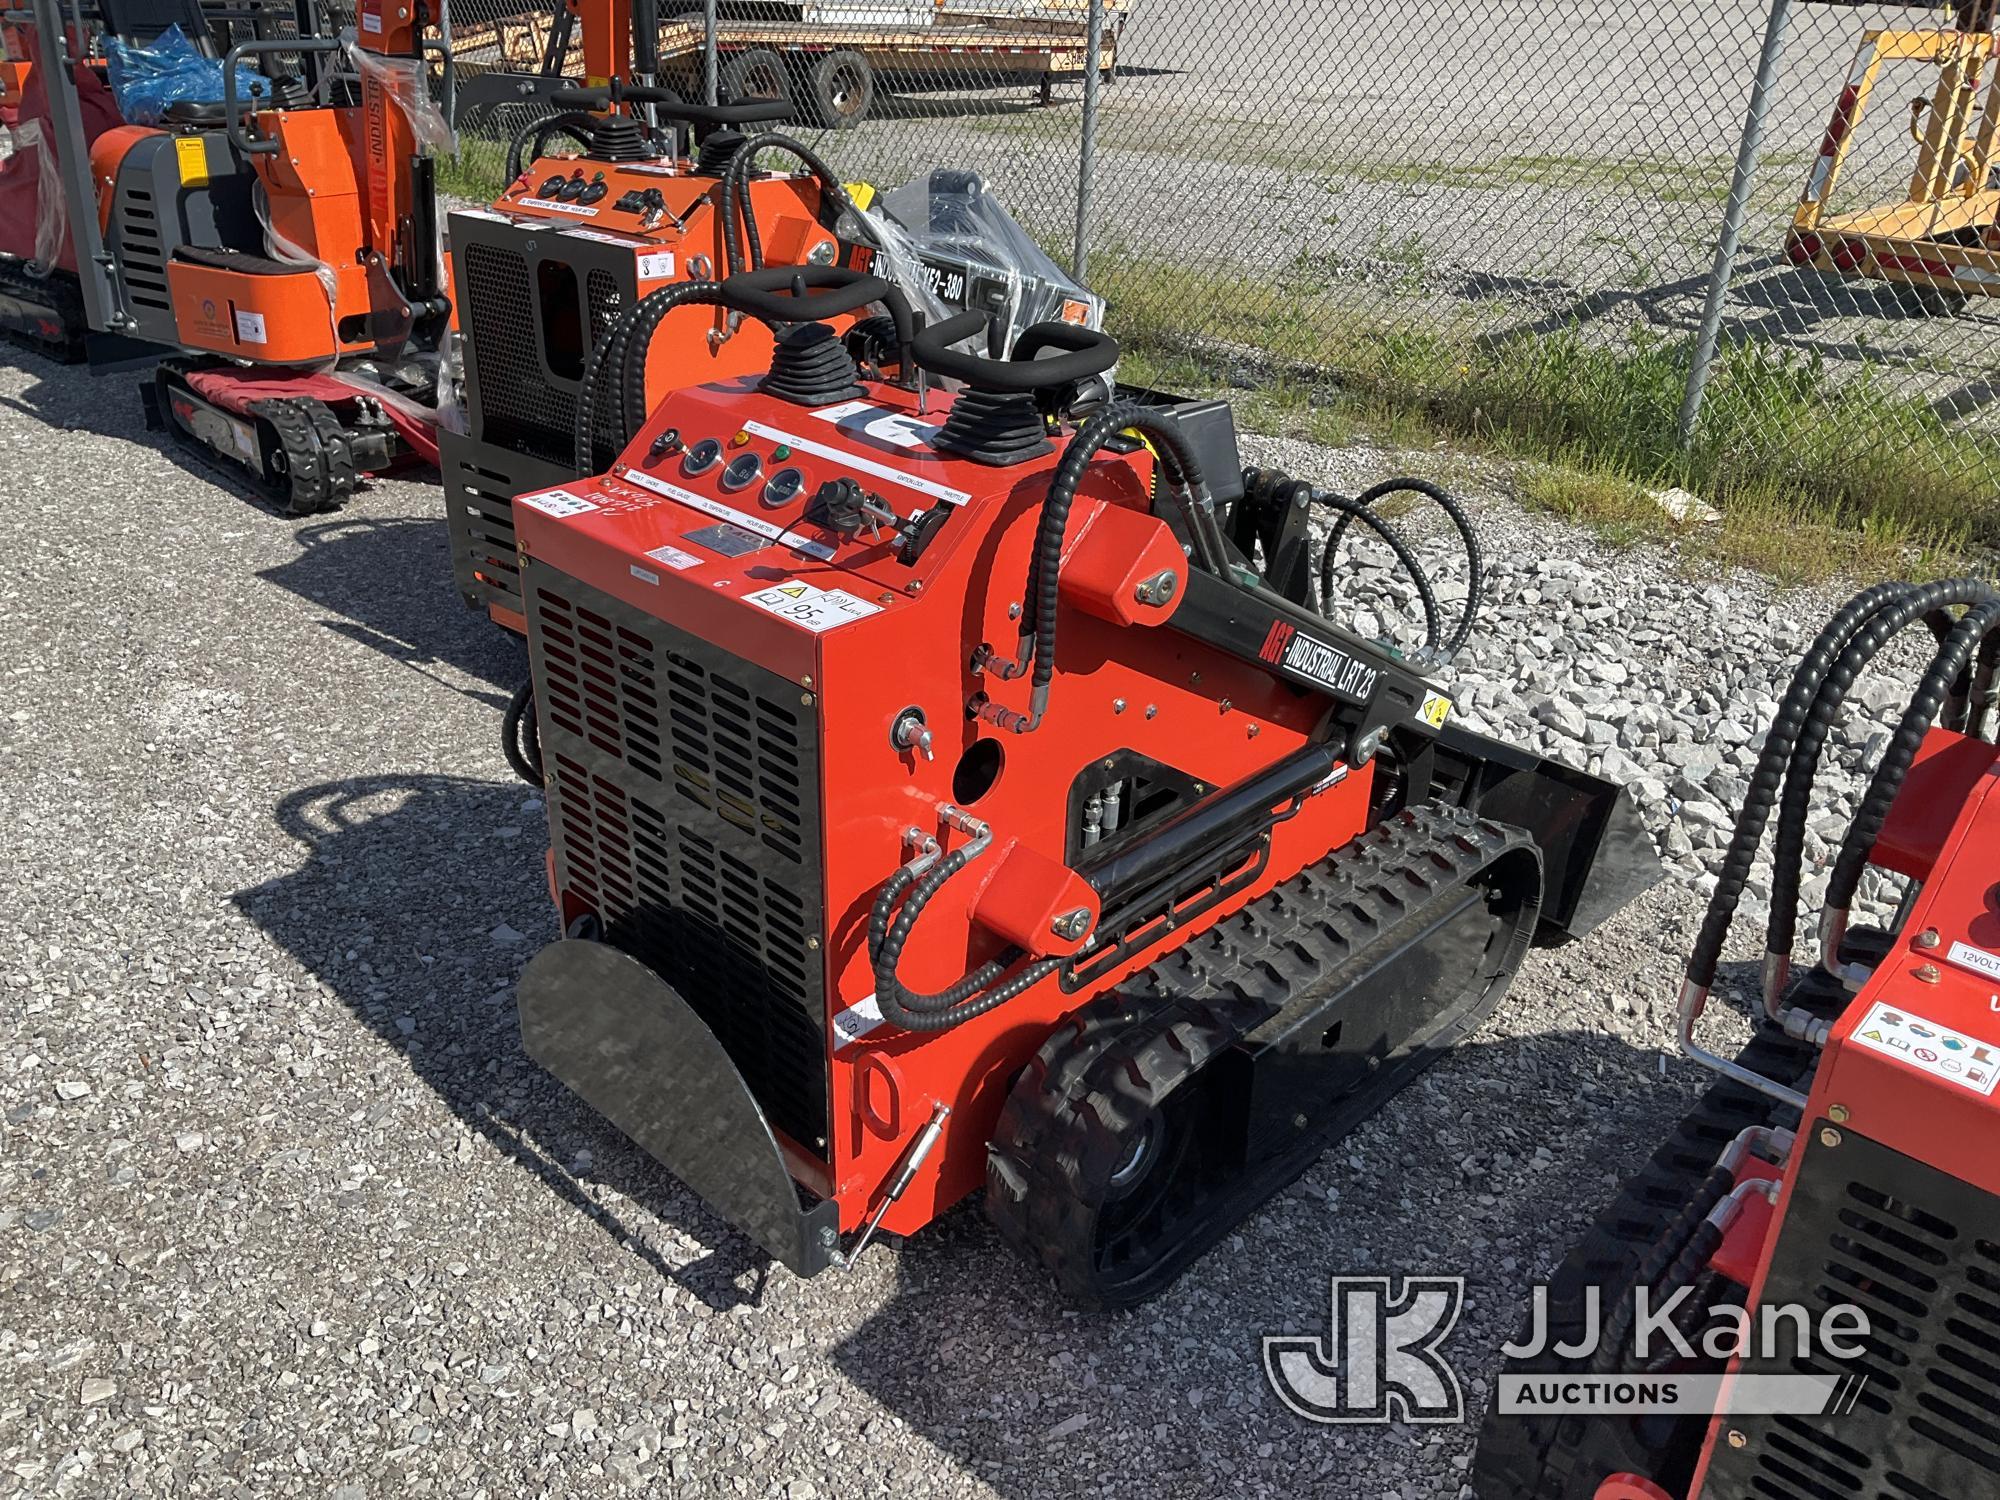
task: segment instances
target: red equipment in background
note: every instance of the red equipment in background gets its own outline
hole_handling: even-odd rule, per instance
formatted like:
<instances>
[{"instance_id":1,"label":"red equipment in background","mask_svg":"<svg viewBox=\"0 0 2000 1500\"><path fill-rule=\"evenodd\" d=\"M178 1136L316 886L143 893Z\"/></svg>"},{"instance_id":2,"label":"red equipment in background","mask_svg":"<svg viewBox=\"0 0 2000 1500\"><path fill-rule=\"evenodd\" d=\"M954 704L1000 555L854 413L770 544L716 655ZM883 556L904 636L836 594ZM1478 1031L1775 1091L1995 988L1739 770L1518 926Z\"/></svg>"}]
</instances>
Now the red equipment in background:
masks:
<instances>
[{"instance_id":1,"label":"red equipment in background","mask_svg":"<svg viewBox=\"0 0 2000 1500\"><path fill-rule=\"evenodd\" d=\"M1724 1076L1556 1275L1558 1337L1592 1288L1608 1310L1645 1286L1655 1306L1683 1287L1693 1295L1683 1327L1696 1332L1721 1309L1854 1307L1867 1325L1857 1358L1836 1357L1780 1318L1776 1343L1736 1357L1664 1364L1670 1372L1824 1376L1835 1393L1825 1412L1764 1415L1742 1407L1727 1385L1716 1417L1490 1416L1475 1473L1482 1496L1814 1500L1827 1496L1971 1496L2000 1492L2000 1234L2000 864L2000 753L1994 745L2000 592L1973 579L1923 586L1881 585L1858 596L1821 635L1778 712L1683 992L1683 1048ZM1890 740L1831 871L1819 963L1795 978L1790 969L1804 823L1825 732L1855 675L1897 631L1923 620L1938 635L1938 650ZM1781 779L1784 783L1758 1038L1732 1062L1695 1041L1723 940ZM1908 882L1887 927L1849 926L1849 912L1868 869ZM1601 1373L1633 1369L1632 1349L1614 1340L1589 1360L1539 1358L1509 1369Z\"/></svg>"},{"instance_id":2,"label":"red equipment in background","mask_svg":"<svg viewBox=\"0 0 2000 1500\"><path fill-rule=\"evenodd\" d=\"M1532 935L1586 930L1653 873L1617 788L1445 725L1450 701L1405 659L1345 634L1307 606L1306 513L1315 498L1353 519L1367 508L1241 468L1226 406L1111 394L1112 341L1064 323L1031 327L1007 360L952 349L987 323L977 312L919 331L887 283L836 268L769 269L708 289L721 304L785 328L770 372L673 392L636 426L606 474L523 496L515 510L532 675L509 718L514 760L549 799L552 886L568 938L535 957L518 991L526 1047L773 1254L803 1274L850 1261L876 1228L909 1233L982 1185L1000 1228L1080 1302L1112 1306L1148 1297L1496 1004ZM886 305L902 381L866 378L824 319Z\"/></svg>"}]
</instances>

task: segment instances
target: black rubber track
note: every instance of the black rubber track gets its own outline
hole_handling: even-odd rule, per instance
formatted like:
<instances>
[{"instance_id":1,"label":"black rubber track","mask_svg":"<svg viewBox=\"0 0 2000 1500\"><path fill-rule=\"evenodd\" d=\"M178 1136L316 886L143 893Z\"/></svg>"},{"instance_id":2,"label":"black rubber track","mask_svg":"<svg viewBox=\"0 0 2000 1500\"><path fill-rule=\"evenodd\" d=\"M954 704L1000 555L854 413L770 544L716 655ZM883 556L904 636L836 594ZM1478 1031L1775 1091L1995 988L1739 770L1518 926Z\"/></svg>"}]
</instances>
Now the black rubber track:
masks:
<instances>
[{"instance_id":1,"label":"black rubber track","mask_svg":"<svg viewBox=\"0 0 2000 1500\"><path fill-rule=\"evenodd\" d=\"M1097 1268L1095 1250L1110 1177L1151 1118L1170 1107L1189 1108L1185 1092L1202 1088L1204 1066L1293 999L1338 988L1345 965L1372 960L1371 945L1475 873L1533 848L1527 835L1455 809L1430 806L1401 812L1081 1009L1051 1035L1011 1090L989 1149L987 1212L1007 1240L1050 1272L1067 1299L1087 1309L1128 1306L1153 1296L1267 1198L1306 1171L1330 1142L1363 1119L1488 1014L1504 992L1533 928L1532 901L1498 967L1501 977L1461 1007L1455 1004L1386 1058L1326 1116L1310 1123L1291 1147L1248 1166L1218 1163L1211 1183L1198 1147L1219 1132L1194 1130L1195 1160L1174 1168L1202 1198L1153 1258L1127 1279L1108 1283Z\"/></svg>"},{"instance_id":2,"label":"black rubber track","mask_svg":"<svg viewBox=\"0 0 2000 1500\"><path fill-rule=\"evenodd\" d=\"M1732 1081L1720 1080L1708 1090L1559 1265L1549 1283L1550 1342L1574 1342L1584 1329L1587 1289L1596 1286L1604 1319L1631 1290L1637 1265L1694 1195L1731 1139L1749 1125L1795 1125L1796 1111ZM1478 1500L1589 1500L1605 1476L1622 1471L1639 1473L1676 1494L1684 1494L1708 1424L1707 1416L1645 1419L1502 1416L1489 1412L1480 1435L1471 1477ZM1737 1057L1743 1065L1782 1082L1793 1083L1808 1075L1816 1057L1811 1047L1764 1027ZM1552 1354L1505 1362L1505 1373L1588 1372L1593 1364L1589 1355L1564 1360Z\"/></svg>"}]
</instances>

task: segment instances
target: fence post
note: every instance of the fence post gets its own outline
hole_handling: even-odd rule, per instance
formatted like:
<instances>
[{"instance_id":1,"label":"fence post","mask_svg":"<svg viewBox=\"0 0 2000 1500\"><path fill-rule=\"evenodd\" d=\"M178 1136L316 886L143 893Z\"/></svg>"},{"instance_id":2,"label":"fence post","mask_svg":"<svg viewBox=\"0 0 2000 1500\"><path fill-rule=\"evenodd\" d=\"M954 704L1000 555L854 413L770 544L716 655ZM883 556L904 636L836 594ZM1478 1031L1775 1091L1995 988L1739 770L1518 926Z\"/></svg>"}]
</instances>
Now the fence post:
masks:
<instances>
[{"instance_id":1,"label":"fence post","mask_svg":"<svg viewBox=\"0 0 2000 1500\"><path fill-rule=\"evenodd\" d=\"M1741 235L1789 15L1790 0L1772 0L1733 173L1696 346L1678 421L1678 437L1683 448L1691 441L1714 355Z\"/></svg>"},{"instance_id":2,"label":"fence post","mask_svg":"<svg viewBox=\"0 0 2000 1500\"><path fill-rule=\"evenodd\" d=\"M1082 284L1087 277L1094 177L1094 164L1104 22L1104 0L1089 0L1086 41L1083 106L1076 211L1075 241L1072 265L1073 278Z\"/></svg>"},{"instance_id":3,"label":"fence post","mask_svg":"<svg viewBox=\"0 0 2000 1500\"><path fill-rule=\"evenodd\" d=\"M704 85L704 100L710 106L717 104L719 99L719 73L717 43L718 11L718 0L704 0L703 10L704 32L703 55Z\"/></svg>"}]
</instances>

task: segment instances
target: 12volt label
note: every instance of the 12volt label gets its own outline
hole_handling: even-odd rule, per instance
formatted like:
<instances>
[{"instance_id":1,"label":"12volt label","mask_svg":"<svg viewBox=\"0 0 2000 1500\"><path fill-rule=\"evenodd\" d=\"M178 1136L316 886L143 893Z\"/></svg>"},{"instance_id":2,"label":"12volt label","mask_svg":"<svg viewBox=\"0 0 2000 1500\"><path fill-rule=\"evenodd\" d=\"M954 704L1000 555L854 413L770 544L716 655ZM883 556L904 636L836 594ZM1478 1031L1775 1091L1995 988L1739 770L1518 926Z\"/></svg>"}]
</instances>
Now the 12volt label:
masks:
<instances>
[{"instance_id":1,"label":"12volt label","mask_svg":"<svg viewBox=\"0 0 2000 1500\"><path fill-rule=\"evenodd\" d=\"M841 590L823 590L796 579L745 595L747 601L813 633L820 633L840 625L878 613L881 607Z\"/></svg>"},{"instance_id":2,"label":"12volt label","mask_svg":"<svg viewBox=\"0 0 2000 1500\"><path fill-rule=\"evenodd\" d=\"M595 503L562 489L555 489L540 493L520 496L519 502L555 518L564 518L600 509Z\"/></svg>"},{"instance_id":3,"label":"12volt label","mask_svg":"<svg viewBox=\"0 0 2000 1500\"><path fill-rule=\"evenodd\" d=\"M1851 1035L1856 1044L1891 1056L1909 1065L1984 1096L1991 1096L2000 1080L2000 1048L1975 1038L1961 1036L1940 1025L1886 1004L1875 1003Z\"/></svg>"},{"instance_id":4,"label":"12volt label","mask_svg":"<svg viewBox=\"0 0 2000 1500\"><path fill-rule=\"evenodd\" d=\"M1948 951L1949 961L1957 965L1992 979L2000 980L2000 955L1973 946L1962 941L1954 941Z\"/></svg>"},{"instance_id":5,"label":"12volt label","mask_svg":"<svg viewBox=\"0 0 2000 1500\"><path fill-rule=\"evenodd\" d=\"M1260 650L1260 659L1313 680L1338 695L1364 703L1373 695L1380 671L1331 644L1302 631L1285 620L1274 621Z\"/></svg>"}]
</instances>

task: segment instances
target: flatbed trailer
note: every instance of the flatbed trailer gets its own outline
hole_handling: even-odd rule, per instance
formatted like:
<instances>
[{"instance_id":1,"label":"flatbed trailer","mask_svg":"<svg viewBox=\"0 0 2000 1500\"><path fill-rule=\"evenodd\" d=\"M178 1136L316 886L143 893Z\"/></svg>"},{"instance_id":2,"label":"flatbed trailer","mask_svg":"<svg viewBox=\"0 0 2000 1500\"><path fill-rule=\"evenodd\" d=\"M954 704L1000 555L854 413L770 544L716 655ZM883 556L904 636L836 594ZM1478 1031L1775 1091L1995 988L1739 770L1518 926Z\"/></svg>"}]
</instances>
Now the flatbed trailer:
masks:
<instances>
[{"instance_id":1,"label":"flatbed trailer","mask_svg":"<svg viewBox=\"0 0 2000 1500\"><path fill-rule=\"evenodd\" d=\"M759 19L721 17L715 43L721 88L738 98L791 97L803 121L829 128L847 128L866 118L883 85L906 88L1036 86L1045 105L1058 79L1080 76L1090 66L1085 0L991 0L984 7L917 0L900 4L797 5L773 19L774 6L758 6ZM547 8L454 28L460 120L476 128L481 116L510 104L538 104L554 89L580 81L597 82L595 39L581 35L573 7L555 0ZM698 93L704 82L705 27L700 17L682 15L660 23L657 58L661 80ZM1115 75L1119 37L1132 0L1106 0L1098 67L1107 80Z\"/></svg>"}]
</instances>

